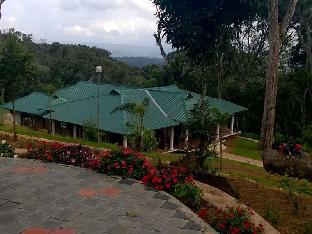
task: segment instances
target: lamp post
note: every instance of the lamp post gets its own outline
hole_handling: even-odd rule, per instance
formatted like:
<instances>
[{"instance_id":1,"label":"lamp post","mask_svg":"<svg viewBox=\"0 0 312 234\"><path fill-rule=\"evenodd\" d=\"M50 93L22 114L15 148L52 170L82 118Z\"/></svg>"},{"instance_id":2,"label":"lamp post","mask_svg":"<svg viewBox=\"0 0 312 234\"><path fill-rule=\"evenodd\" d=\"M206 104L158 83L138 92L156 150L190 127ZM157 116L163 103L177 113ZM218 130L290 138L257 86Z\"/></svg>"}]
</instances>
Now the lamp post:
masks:
<instances>
[{"instance_id":1,"label":"lamp post","mask_svg":"<svg viewBox=\"0 0 312 234\"><path fill-rule=\"evenodd\" d=\"M98 76L98 86L97 97L98 95L97 100L98 98L97 107L97 130L98 146L99 149L100 145L100 82L101 78L102 68L101 66L97 66L96 68L96 72Z\"/></svg>"}]
</instances>

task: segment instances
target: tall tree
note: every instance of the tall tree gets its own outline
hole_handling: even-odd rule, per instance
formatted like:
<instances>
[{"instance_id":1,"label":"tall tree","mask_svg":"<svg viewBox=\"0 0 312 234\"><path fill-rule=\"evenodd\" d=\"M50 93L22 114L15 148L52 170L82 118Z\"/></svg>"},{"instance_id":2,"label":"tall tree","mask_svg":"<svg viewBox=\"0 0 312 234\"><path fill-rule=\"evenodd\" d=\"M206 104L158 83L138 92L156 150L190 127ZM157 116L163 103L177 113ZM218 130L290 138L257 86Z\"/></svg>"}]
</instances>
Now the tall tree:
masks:
<instances>
[{"instance_id":1,"label":"tall tree","mask_svg":"<svg viewBox=\"0 0 312 234\"><path fill-rule=\"evenodd\" d=\"M277 94L278 74L278 70L282 43L285 38L286 33L295 11L298 0L291 0L288 5L286 12L283 18L279 13L279 0L269 0L268 3L269 44L269 54L267 71L266 78L266 86L263 117L262 119L261 138L258 146L262 149L267 149L271 147L274 139L274 128L276 105ZM281 17L283 19L280 21Z\"/></svg>"},{"instance_id":2,"label":"tall tree","mask_svg":"<svg viewBox=\"0 0 312 234\"><path fill-rule=\"evenodd\" d=\"M29 81L33 82L34 78L37 75L32 54L30 54L23 48L20 39L13 34L10 34L8 40L2 46L0 53L0 68L1 86L6 84L12 88L12 97L13 113L12 111L13 119L13 127L14 139L17 140L16 129L16 121L15 104L15 100L20 89L24 86L28 85Z\"/></svg>"}]
</instances>

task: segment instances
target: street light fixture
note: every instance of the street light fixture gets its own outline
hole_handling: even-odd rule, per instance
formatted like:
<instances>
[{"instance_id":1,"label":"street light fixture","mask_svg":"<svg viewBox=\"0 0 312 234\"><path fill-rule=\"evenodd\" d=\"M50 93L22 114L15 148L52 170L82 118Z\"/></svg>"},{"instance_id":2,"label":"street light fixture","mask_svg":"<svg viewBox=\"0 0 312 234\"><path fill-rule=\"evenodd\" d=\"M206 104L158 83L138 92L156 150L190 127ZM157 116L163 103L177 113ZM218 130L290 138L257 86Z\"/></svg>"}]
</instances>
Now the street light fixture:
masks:
<instances>
[{"instance_id":1,"label":"street light fixture","mask_svg":"<svg viewBox=\"0 0 312 234\"><path fill-rule=\"evenodd\" d=\"M96 68L96 72L98 76L98 90L97 95L98 95L97 112L97 131L98 137L97 135L98 139L98 149L100 146L100 85L101 75L102 71L103 71L101 66L97 66Z\"/></svg>"}]
</instances>

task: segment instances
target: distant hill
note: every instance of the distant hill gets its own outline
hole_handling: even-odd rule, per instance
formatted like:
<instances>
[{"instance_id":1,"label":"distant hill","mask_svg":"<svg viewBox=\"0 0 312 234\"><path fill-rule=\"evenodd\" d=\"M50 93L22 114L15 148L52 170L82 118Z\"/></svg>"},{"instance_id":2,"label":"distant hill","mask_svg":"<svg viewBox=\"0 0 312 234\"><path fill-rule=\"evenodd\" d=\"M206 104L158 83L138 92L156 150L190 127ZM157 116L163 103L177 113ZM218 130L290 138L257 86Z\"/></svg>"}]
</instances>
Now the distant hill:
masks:
<instances>
[{"instance_id":1,"label":"distant hill","mask_svg":"<svg viewBox=\"0 0 312 234\"><path fill-rule=\"evenodd\" d=\"M119 44L100 43L96 43L86 42L82 44L85 44L90 46L94 46L96 47L105 49L111 52L111 56L114 57L139 57L158 58L162 58L160 52L159 48L156 44L146 45L139 45ZM166 52L168 53L172 51L172 50L171 46L164 43L164 47Z\"/></svg>"},{"instance_id":2,"label":"distant hill","mask_svg":"<svg viewBox=\"0 0 312 234\"><path fill-rule=\"evenodd\" d=\"M129 65L130 66L142 67L148 65L162 65L163 63L163 59L159 58L140 57L113 57L118 61L123 62Z\"/></svg>"}]
</instances>

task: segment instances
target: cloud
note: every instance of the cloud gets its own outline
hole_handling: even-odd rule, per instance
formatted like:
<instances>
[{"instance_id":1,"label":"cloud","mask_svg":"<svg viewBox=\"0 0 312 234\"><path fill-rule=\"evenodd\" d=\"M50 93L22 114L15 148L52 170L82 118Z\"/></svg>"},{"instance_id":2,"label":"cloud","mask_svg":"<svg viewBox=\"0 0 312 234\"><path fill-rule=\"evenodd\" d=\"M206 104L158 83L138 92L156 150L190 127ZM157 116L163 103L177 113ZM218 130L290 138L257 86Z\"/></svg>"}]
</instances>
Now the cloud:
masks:
<instances>
[{"instance_id":1,"label":"cloud","mask_svg":"<svg viewBox=\"0 0 312 234\"><path fill-rule=\"evenodd\" d=\"M91 42L129 44L142 45L154 45L153 33L156 29L156 20L154 14L154 7L149 0L29 0L25 1L15 0L9 0L3 7L3 17L0 22L0 28L14 28L25 33L33 34L36 39L46 38L48 42L55 41L79 43Z\"/></svg>"},{"instance_id":2,"label":"cloud","mask_svg":"<svg viewBox=\"0 0 312 234\"><path fill-rule=\"evenodd\" d=\"M79 0L61 0L60 3L61 8L65 10L70 11L76 10L78 9L80 4Z\"/></svg>"}]
</instances>

